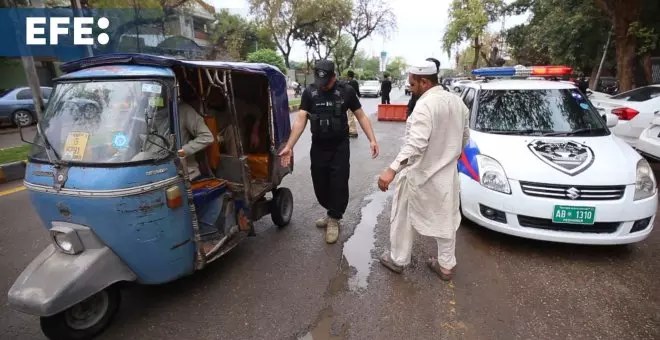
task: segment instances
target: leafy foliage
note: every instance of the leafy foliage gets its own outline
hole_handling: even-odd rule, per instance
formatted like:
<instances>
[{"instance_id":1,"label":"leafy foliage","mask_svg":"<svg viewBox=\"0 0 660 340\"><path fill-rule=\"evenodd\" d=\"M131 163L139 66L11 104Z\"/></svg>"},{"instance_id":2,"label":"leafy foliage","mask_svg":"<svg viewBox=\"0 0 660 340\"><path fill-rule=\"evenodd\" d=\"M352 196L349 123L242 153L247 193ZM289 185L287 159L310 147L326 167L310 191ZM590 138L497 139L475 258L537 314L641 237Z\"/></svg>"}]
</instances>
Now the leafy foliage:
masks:
<instances>
[{"instance_id":1,"label":"leafy foliage","mask_svg":"<svg viewBox=\"0 0 660 340\"><path fill-rule=\"evenodd\" d=\"M287 69L285 66L284 60L282 56L278 55L276 51L269 49L260 49L247 55L247 62L256 63L263 63L271 65L277 67L282 73L286 73Z\"/></svg>"},{"instance_id":2,"label":"leafy foliage","mask_svg":"<svg viewBox=\"0 0 660 340\"><path fill-rule=\"evenodd\" d=\"M406 70L407 66L406 60L402 57L394 57L388 64L386 68L387 73L389 73L393 80L398 80L402 79L402 72L403 74Z\"/></svg>"},{"instance_id":3,"label":"leafy foliage","mask_svg":"<svg viewBox=\"0 0 660 340\"><path fill-rule=\"evenodd\" d=\"M606 14L591 1L573 0L539 0L531 2L527 0L514 1L506 10L517 13L528 8L532 15L528 23L511 28L506 33L508 43L512 49L512 56L521 64L561 64L570 65L582 72L589 73L597 66L602 54L602 49L606 41L611 24Z\"/></svg>"},{"instance_id":4,"label":"leafy foliage","mask_svg":"<svg viewBox=\"0 0 660 340\"><path fill-rule=\"evenodd\" d=\"M239 15L230 13L228 10L224 9L215 15L216 22L212 29L211 34L212 48L211 59L245 60L249 52L254 52L260 48L265 49L275 49L276 47L269 32L264 28L259 26L255 22L249 21Z\"/></svg>"},{"instance_id":5,"label":"leafy foliage","mask_svg":"<svg viewBox=\"0 0 660 340\"><path fill-rule=\"evenodd\" d=\"M443 47L449 55L453 47L466 41L470 41L475 51L472 64L472 68L476 67L477 62L482 45L480 41L487 29L488 23L496 21L502 10L504 5L503 0L453 0L450 7L449 14L450 21L444 34L442 40Z\"/></svg>"}]
</instances>

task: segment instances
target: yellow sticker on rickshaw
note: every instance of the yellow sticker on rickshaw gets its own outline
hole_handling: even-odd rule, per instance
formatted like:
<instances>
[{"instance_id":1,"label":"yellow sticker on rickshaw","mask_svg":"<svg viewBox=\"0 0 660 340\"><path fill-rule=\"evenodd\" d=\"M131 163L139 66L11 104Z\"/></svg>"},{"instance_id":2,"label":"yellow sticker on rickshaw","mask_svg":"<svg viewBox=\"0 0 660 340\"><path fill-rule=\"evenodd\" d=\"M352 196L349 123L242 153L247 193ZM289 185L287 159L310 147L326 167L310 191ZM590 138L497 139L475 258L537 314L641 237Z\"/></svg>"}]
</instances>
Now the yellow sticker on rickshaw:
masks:
<instances>
[{"instance_id":1,"label":"yellow sticker on rickshaw","mask_svg":"<svg viewBox=\"0 0 660 340\"><path fill-rule=\"evenodd\" d=\"M70 132L67 137L64 148L63 159L67 160L78 161L82 161L84 156L89 137L89 133L83 132Z\"/></svg>"}]
</instances>

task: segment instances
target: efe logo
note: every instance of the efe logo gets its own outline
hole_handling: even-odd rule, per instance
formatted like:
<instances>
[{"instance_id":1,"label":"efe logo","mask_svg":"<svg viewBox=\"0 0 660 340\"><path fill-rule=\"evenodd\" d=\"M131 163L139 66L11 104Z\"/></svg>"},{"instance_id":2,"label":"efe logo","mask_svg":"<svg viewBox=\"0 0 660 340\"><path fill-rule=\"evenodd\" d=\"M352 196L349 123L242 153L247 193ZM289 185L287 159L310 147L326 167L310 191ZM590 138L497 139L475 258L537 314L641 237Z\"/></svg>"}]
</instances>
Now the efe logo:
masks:
<instances>
[{"instance_id":1,"label":"efe logo","mask_svg":"<svg viewBox=\"0 0 660 340\"><path fill-rule=\"evenodd\" d=\"M26 45L57 45L59 35L69 35L69 27L66 27L71 23L71 18L67 17L26 17ZM92 34L92 26L94 23L94 17L73 17L73 27L74 45L94 45L94 37L84 37ZM101 29L107 29L109 26L109 19L102 17L97 20L97 26ZM106 45L109 41L109 37L107 33L100 33L97 37L98 44ZM46 35L45 27L49 19L49 36ZM48 37L38 37L40 36L47 36Z\"/></svg>"}]
</instances>

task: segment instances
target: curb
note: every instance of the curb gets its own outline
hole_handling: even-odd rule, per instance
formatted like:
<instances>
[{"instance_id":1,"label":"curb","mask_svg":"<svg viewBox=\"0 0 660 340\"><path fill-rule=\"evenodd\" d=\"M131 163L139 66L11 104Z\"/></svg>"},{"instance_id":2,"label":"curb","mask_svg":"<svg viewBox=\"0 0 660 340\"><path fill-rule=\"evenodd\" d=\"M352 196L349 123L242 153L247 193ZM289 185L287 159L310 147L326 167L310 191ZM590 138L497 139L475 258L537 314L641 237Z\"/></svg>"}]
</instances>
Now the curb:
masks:
<instances>
[{"instance_id":1,"label":"curb","mask_svg":"<svg viewBox=\"0 0 660 340\"><path fill-rule=\"evenodd\" d=\"M4 164L0 164L0 184L18 180L23 179L25 174L26 166L27 161L20 161L16 162L8 163Z\"/></svg>"}]
</instances>

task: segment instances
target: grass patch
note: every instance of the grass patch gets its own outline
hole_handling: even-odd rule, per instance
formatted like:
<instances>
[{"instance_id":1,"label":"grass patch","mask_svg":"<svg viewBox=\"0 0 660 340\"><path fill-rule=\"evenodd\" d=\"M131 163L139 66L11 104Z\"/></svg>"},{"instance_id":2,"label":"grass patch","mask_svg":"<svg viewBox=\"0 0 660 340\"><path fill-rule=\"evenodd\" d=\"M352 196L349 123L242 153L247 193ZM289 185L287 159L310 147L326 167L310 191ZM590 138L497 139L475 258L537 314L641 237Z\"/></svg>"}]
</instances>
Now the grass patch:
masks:
<instances>
[{"instance_id":1,"label":"grass patch","mask_svg":"<svg viewBox=\"0 0 660 340\"><path fill-rule=\"evenodd\" d=\"M300 105L301 99L302 98L289 98L289 105L292 106L296 106Z\"/></svg>"},{"instance_id":2,"label":"grass patch","mask_svg":"<svg viewBox=\"0 0 660 340\"><path fill-rule=\"evenodd\" d=\"M27 155L32 145L27 144L21 146L3 149L0 149L0 164L10 163L12 162L21 161L27 159Z\"/></svg>"}]
</instances>

